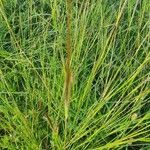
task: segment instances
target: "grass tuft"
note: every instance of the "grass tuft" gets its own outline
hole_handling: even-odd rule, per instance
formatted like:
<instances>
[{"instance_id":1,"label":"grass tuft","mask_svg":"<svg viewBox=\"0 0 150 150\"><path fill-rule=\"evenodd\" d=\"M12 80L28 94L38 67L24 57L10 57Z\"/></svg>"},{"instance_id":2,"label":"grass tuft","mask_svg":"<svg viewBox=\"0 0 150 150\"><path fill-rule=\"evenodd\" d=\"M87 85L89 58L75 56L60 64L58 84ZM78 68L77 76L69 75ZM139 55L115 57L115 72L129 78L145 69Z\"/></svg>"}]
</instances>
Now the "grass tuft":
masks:
<instances>
[{"instance_id":1,"label":"grass tuft","mask_svg":"<svg viewBox=\"0 0 150 150\"><path fill-rule=\"evenodd\" d=\"M35 0L16 0L12 1L4 0L0 0L0 149L17 150L74 150L150 150L150 72L149 68L150 64L150 46L149 15L150 5L148 0L82 0L45 0L41 1Z\"/></svg>"}]
</instances>

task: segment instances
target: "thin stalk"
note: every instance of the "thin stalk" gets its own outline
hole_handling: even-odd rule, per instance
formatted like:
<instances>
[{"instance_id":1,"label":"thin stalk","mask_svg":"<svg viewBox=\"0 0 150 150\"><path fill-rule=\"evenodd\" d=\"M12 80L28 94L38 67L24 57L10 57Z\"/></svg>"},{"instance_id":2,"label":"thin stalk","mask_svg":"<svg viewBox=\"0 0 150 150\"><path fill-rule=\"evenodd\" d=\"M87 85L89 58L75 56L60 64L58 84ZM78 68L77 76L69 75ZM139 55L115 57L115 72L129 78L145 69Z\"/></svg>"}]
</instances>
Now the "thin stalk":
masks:
<instances>
[{"instance_id":1,"label":"thin stalk","mask_svg":"<svg viewBox=\"0 0 150 150\"><path fill-rule=\"evenodd\" d=\"M66 24L67 22L66 31L67 29L66 34L66 50L67 54L66 58L65 71L66 74L65 79L65 97L64 101L65 117L65 140L66 142L67 130L68 115L69 107L71 92L71 0L66 0L66 15L67 19Z\"/></svg>"}]
</instances>

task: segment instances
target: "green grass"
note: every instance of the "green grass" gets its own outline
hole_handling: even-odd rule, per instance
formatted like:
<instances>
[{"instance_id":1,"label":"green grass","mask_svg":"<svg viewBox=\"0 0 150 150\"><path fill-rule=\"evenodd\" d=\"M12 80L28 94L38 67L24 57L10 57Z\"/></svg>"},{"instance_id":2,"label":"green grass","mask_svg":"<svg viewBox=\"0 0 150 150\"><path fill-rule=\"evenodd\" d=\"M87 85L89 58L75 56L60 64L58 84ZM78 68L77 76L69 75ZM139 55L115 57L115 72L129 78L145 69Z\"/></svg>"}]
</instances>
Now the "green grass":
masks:
<instances>
[{"instance_id":1,"label":"green grass","mask_svg":"<svg viewBox=\"0 0 150 150\"><path fill-rule=\"evenodd\" d=\"M68 15L66 8L67 2L63 0L0 0L0 149L5 150L106 150L150 150L150 53L150 43L149 18L150 4L148 0L73 0L71 6L68 5L71 11ZM70 14L71 20L67 26L67 19ZM68 52L70 49L70 59ZM71 28L70 32L67 28ZM71 45L69 46L69 40Z\"/></svg>"}]
</instances>

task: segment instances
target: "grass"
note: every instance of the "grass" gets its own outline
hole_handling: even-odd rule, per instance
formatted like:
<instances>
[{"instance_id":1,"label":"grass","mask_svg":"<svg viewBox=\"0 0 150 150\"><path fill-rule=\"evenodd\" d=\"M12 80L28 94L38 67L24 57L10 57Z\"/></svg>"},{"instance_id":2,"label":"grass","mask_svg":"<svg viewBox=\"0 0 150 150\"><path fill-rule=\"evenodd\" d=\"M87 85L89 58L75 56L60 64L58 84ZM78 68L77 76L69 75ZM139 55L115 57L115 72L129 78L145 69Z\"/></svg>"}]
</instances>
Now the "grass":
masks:
<instances>
[{"instance_id":1,"label":"grass","mask_svg":"<svg viewBox=\"0 0 150 150\"><path fill-rule=\"evenodd\" d=\"M16 0L12 1L4 0L0 0L0 149L5 150L56 150L142 150L150 150L150 76L149 69L150 63L149 38L150 34L149 29L149 15L150 5L148 0L85 0L81 1L77 0L68 1L58 0Z\"/></svg>"}]
</instances>

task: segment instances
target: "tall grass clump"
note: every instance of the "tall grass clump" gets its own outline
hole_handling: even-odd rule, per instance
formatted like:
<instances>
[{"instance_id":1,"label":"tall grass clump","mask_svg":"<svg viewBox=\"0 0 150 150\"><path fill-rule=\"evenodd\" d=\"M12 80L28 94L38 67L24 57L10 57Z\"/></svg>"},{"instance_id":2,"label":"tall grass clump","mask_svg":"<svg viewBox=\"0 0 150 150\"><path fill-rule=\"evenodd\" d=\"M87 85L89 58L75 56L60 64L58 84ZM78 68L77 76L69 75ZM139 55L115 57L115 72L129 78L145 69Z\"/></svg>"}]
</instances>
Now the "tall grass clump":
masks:
<instances>
[{"instance_id":1,"label":"tall grass clump","mask_svg":"<svg viewBox=\"0 0 150 150\"><path fill-rule=\"evenodd\" d=\"M150 33L149 28L150 24L149 19L150 5L149 0L62 0L0 0L0 149L5 150L106 150L150 150L150 144L150 59Z\"/></svg>"}]
</instances>

